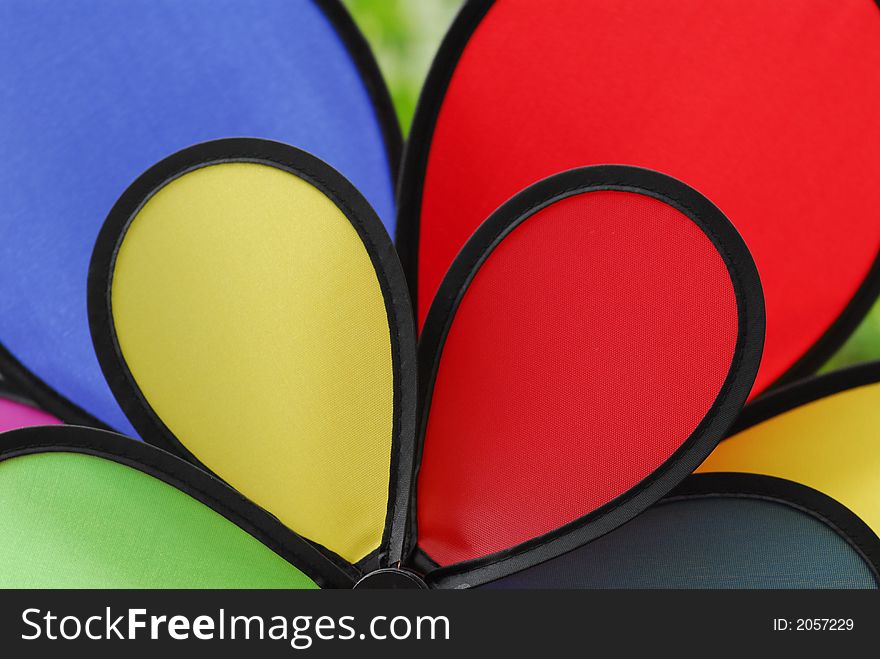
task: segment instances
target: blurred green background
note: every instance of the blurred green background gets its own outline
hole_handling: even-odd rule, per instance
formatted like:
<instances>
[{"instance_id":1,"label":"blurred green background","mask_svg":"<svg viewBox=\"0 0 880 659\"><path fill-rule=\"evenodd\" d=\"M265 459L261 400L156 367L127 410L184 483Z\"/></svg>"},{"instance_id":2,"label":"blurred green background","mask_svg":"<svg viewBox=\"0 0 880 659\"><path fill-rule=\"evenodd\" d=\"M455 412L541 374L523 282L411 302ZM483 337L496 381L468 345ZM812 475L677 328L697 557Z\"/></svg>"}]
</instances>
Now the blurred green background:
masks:
<instances>
[{"instance_id":1,"label":"blurred green background","mask_svg":"<svg viewBox=\"0 0 880 659\"><path fill-rule=\"evenodd\" d=\"M425 76L440 42L463 0L343 0L371 45L387 82L404 132L408 131Z\"/></svg>"},{"instance_id":2,"label":"blurred green background","mask_svg":"<svg viewBox=\"0 0 880 659\"><path fill-rule=\"evenodd\" d=\"M390 89L404 133L408 132L423 81L438 46L450 23L461 4L461 0L343 0L371 44ZM829 370L864 361L880 358L880 303L878 303L858 329L830 361L823 370ZM793 295L809 296L809 290L793 291Z\"/></svg>"}]
</instances>

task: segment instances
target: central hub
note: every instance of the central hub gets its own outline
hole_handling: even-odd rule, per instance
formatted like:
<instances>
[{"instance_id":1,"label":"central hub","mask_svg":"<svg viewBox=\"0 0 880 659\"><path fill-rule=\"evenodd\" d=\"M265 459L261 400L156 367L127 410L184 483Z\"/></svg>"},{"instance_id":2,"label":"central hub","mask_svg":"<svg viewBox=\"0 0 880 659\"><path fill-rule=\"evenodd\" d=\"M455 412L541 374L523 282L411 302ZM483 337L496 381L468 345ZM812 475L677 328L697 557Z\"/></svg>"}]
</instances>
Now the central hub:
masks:
<instances>
[{"instance_id":1,"label":"central hub","mask_svg":"<svg viewBox=\"0 0 880 659\"><path fill-rule=\"evenodd\" d=\"M355 589L427 589L427 585L418 575L413 572L396 568L383 568L372 572L361 578L354 586Z\"/></svg>"}]
</instances>

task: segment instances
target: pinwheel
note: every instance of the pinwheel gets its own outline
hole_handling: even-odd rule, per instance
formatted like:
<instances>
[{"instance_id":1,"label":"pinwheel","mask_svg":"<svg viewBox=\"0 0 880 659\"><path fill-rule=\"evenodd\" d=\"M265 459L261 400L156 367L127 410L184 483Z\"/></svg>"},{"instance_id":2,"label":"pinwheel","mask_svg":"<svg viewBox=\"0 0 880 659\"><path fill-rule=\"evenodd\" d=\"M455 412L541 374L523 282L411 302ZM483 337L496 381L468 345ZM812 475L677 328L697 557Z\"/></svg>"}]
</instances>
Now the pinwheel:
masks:
<instances>
[{"instance_id":1,"label":"pinwheel","mask_svg":"<svg viewBox=\"0 0 880 659\"><path fill-rule=\"evenodd\" d=\"M565 167L612 162L646 165L683 179L714 200L742 234L759 268L767 306L766 342L752 397L813 372L842 343L876 298L880 283L880 226L876 185L868 195L853 191L850 182L880 177L877 67L880 62L880 14L873 0L779 4L758 2L554 2L545 12L519 0L466 2L434 63L414 124L401 184L399 250L422 320L450 263L486 214L521 187ZM784 410L844 386L863 385L866 369L802 383L749 405L738 427L760 417L766 422L723 443L700 471L727 472L690 477L662 503L599 541L493 584L504 587L876 587L878 556L874 502L880 478L872 445L880 436L880 426L868 410L877 407L877 393L864 387L841 403L814 403L810 413ZM802 435L811 423L809 458L801 448Z\"/></svg>"},{"instance_id":2,"label":"pinwheel","mask_svg":"<svg viewBox=\"0 0 880 659\"><path fill-rule=\"evenodd\" d=\"M13 377L62 420L98 427L35 427L4 434L0 443L0 584L16 586L319 587L877 587L878 560L870 418L870 368L777 388L815 369L855 325L877 293L880 227L872 218L875 190L852 190L852 180L879 175L876 86L853 84L880 61L880 14L870 0L777 7L759 3L607 3L558 0L551 9L516 0L467 2L438 55L417 112L399 187L398 259L389 237L395 128L387 127L387 95L350 23L327 2L291 9L337 30L322 36L327 62L304 47L316 86L332 88L323 106L304 93L302 118L274 114L262 128L222 121L205 135L198 116L172 136L163 120L143 131L168 140L120 150L127 159L91 209L83 208L63 277L17 242L14 252L46 281L76 282L61 308L47 300L43 317L22 312L39 296L24 290L3 336ZM253 81L279 79L249 64L235 102L199 90L200 108L251 106ZM149 168L109 207L138 169L188 143L234 134L262 135L294 144L248 138L212 140L177 152ZM168 16L184 10L164 6L150 33L167 35ZM198 3L181 21L219 20ZM6 195L22 204L0 212L6 222L36 200ZM56 190L51 174L18 187ZM41 245L60 220L43 213ZM803 109L794 122L783 110L796 100ZM67 166L85 181L101 171ZM63 314L88 299L76 322ZM154 67L144 64L144 83L156 84ZM360 100L361 114L335 99ZM829 438L845 449L828 459ZM277 25L253 20L273 36Z\"/></svg>"},{"instance_id":3,"label":"pinwheel","mask_svg":"<svg viewBox=\"0 0 880 659\"><path fill-rule=\"evenodd\" d=\"M880 520L877 491L880 466L877 443L880 430L880 363L874 362L789 385L750 404L738 420L730 438L722 442L699 469L661 503L618 530L559 559L523 571L490 585L494 587L667 588L711 587L794 588L809 587L876 588L880 549L877 536Z\"/></svg>"},{"instance_id":4,"label":"pinwheel","mask_svg":"<svg viewBox=\"0 0 880 659\"><path fill-rule=\"evenodd\" d=\"M583 168L559 174L523 191L490 216L456 260L424 328L418 360L424 392L417 408L415 327L403 274L387 233L366 200L334 169L302 151L262 139L227 139L191 147L155 165L130 186L111 211L96 242L89 275L89 314L94 345L109 386L141 437L168 453L103 431L80 428L29 429L8 434L2 447L3 527L14 539L3 547L4 578L11 584L120 585L191 585L344 585L414 581L407 565L436 587L476 585L567 552L635 516L696 467L717 443L745 402L758 368L763 336L763 304L758 276L744 243L718 209L693 189L660 173L620 166ZM157 536L181 549L182 563L149 557L126 543L143 537L144 507L155 524L182 515ZM62 560L51 551L60 507L71 521L90 511L91 523L69 536ZM204 554L213 567L188 580L189 563ZM652 348L643 352L625 350L637 338Z\"/></svg>"}]
</instances>

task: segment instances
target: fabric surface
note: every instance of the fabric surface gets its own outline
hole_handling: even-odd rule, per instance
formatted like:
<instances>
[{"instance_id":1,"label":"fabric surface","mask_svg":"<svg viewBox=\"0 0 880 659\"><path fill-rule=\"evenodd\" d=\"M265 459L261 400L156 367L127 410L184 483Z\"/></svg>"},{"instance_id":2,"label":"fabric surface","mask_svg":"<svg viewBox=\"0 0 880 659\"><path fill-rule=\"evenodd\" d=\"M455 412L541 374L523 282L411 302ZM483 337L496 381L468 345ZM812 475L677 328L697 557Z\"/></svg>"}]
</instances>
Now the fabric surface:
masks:
<instances>
[{"instance_id":1,"label":"fabric surface","mask_svg":"<svg viewBox=\"0 0 880 659\"><path fill-rule=\"evenodd\" d=\"M0 587L7 588L316 588L308 577L230 521L178 489L130 467L97 457L71 453L44 453L13 458L0 462Z\"/></svg>"},{"instance_id":2,"label":"fabric surface","mask_svg":"<svg viewBox=\"0 0 880 659\"><path fill-rule=\"evenodd\" d=\"M684 181L711 199L740 231L758 265L767 305L767 332L763 363L752 393L760 392L792 366L822 335L856 292L880 250L880 186L861 183L880 179L880 78L880 9L874 0L812 0L808 2L768 2L764 0L556 0L547 4L530 0L497 0L466 47L442 103L430 148L421 204L418 285L419 318L422 322L443 276L459 249L484 219L506 199L537 180L574 166L614 163L652 168Z\"/></svg>"},{"instance_id":3,"label":"fabric surface","mask_svg":"<svg viewBox=\"0 0 880 659\"><path fill-rule=\"evenodd\" d=\"M93 351L88 328L85 291L89 260L100 225L118 197L137 176L160 159L194 143L223 137L248 136L275 139L308 150L338 169L361 190L390 229L393 216L393 183L378 119L358 70L331 23L311 0L146 0L67 2L44 0L6 0L0 4L0 246L0 318L0 343L31 372L101 421L129 435L134 432L106 386Z\"/></svg>"},{"instance_id":4,"label":"fabric surface","mask_svg":"<svg viewBox=\"0 0 880 659\"><path fill-rule=\"evenodd\" d=\"M203 167L176 179L154 194L134 217L118 251L110 289L113 319L123 358L146 399L162 421L192 454L236 489L277 516L285 525L354 562L379 547L387 510L393 418L393 380L390 331L383 294L369 254L348 218L323 192L291 173L261 163L228 163Z\"/></svg>"},{"instance_id":5,"label":"fabric surface","mask_svg":"<svg viewBox=\"0 0 880 659\"><path fill-rule=\"evenodd\" d=\"M487 588L570 588L757 589L878 588L874 576L862 557L837 532L814 517L788 505L763 500L713 497L662 503L646 511L625 525L587 545L558 558L489 584Z\"/></svg>"},{"instance_id":6,"label":"fabric surface","mask_svg":"<svg viewBox=\"0 0 880 659\"><path fill-rule=\"evenodd\" d=\"M703 472L734 471L774 476L801 483L834 498L851 510L876 532L880 534L880 498L877 491L880 486L880 382L847 390L793 409L749 428L721 443L697 471Z\"/></svg>"},{"instance_id":7,"label":"fabric surface","mask_svg":"<svg viewBox=\"0 0 880 659\"><path fill-rule=\"evenodd\" d=\"M60 423L55 417L29 405L5 398L0 395L0 432L3 432L29 426L52 425Z\"/></svg>"},{"instance_id":8,"label":"fabric surface","mask_svg":"<svg viewBox=\"0 0 880 659\"><path fill-rule=\"evenodd\" d=\"M541 535L592 511L637 484L669 458L693 432L713 404L730 369L738 331L737 303L727 267L711 241L685 214L654 198L629 192L601 191L577 194L537 211L507 235L478 271L458 307L442 351L431 401L418 486L418 542L432 559L443 565L483 556Z\"/></svg>"}]
</instances>

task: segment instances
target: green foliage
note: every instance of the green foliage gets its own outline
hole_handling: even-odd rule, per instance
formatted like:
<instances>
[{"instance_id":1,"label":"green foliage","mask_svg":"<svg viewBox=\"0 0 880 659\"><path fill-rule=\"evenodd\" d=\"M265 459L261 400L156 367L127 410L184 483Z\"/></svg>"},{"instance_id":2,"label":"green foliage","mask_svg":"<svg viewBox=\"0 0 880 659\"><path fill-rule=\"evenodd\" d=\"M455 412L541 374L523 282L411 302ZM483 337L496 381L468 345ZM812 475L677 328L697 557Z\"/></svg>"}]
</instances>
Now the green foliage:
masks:
<instances>
[{"instance_id":1,"label":"green foliage","mask_svg":"<svg viewBox=\"0 0 880 659\"><path fill-rule=\"evenodd\" d=\"M343 0L345 4L370 42L388 84L404 133L408 131L423 82L430 64L442 38L461 4L461 0Z\"/></svg>"},{"instance_id":2,"label":"green foliage","mask_svg":"<svg viewBox=\"0 0 880 659\"><path fill-rule=\"evenodd\" d=\"M861 362L880 359L880 302L878 302L855 332L827 364L822 370L826 371L835 370L843 367Z\"/></svg>"},{"instance_id":3,"label":"green foliage","mask_svg":"<svg viewBox=\"0 0 880 659\"><path fill-rule=\"evenodd\" d=\"M423 82L431 61L448 26L463 0L343 0L371 44L389 86L404 133L408 131ZM822 370L832 370L856 363L880 358L880 303L878 303L860 327ZM793 291L792 295L808 295L809 291Z\"/></svg>"}]
</instances>

